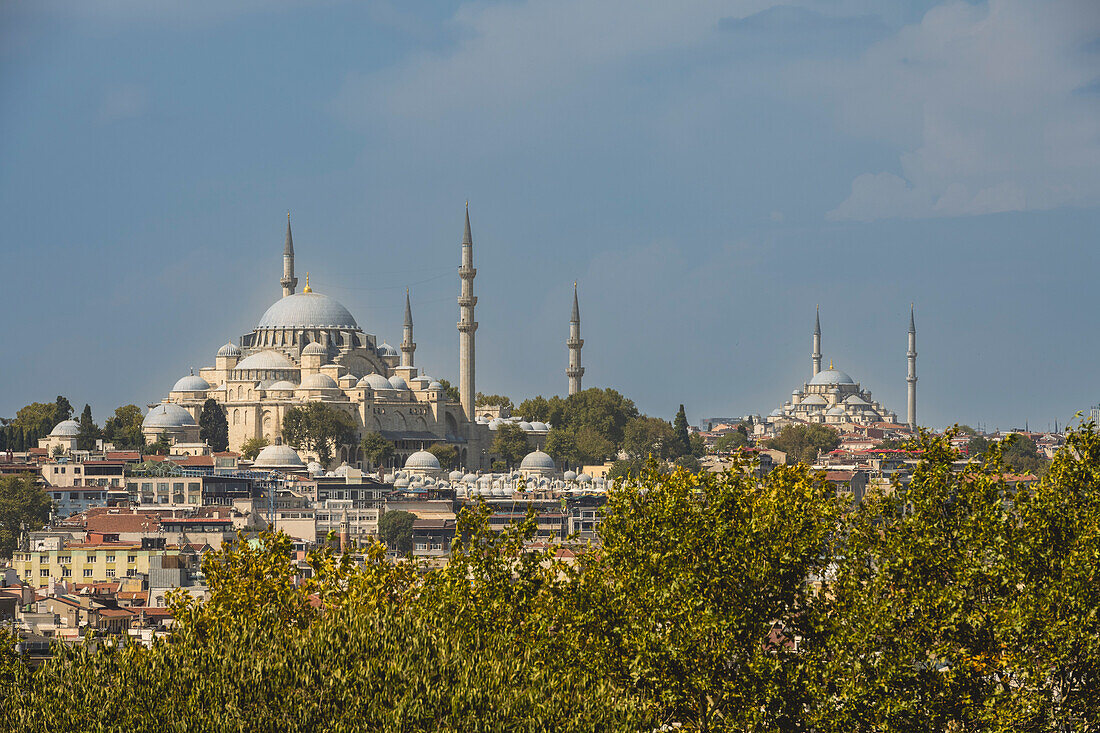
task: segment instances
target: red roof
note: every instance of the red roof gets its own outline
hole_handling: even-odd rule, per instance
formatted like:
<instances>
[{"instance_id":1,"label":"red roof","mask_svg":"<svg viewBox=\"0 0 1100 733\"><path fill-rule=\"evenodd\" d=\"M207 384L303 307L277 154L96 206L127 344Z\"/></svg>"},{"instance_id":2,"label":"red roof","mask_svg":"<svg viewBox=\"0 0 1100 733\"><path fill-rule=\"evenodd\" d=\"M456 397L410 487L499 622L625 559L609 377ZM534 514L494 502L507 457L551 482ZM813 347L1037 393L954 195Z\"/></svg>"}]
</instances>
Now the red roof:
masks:
<instances>
[{"instance_id":1,"label":"red roof","mask_svg":"<svg viewBox=\"0 0 1100 733\"><path fill-rule=\"evenodd\" d=\"M851 480L855 476L854 472L848 471L827 471L825 477L827 481L842 481L846 482Z\"/></svg>"},{"instance_id":2,"label":"red roof","mask_svg":"<svg viewBox=\"0 0 1100 733\"><path fill-rule=\"evenodd\" d=\"M99 616L106 618L112 618L131 617L135 615L133 611L122 608L105 608L99 610Z\"/></svg>"},{"instance_id":3,"label":"red roof","mask_svg":"<svg viewBox=\"0 0 1100 733\"><path fill-rule=\"evenodd\" d=\"M214 460L212 456L188 456L186 457L174 457L173 462L182 467L214 467Z\"/></svg>"},{"instance_id":4,"label":"red roof","mask_svg":"<svg viewBox=\"0 0 1100 733\"><path fill-rule=\"evenodd\" d=\"M87 531L114 534L122 533L155 532L159 528L160 516L154 513L145 514L129 513L118 513L112 514L99 513L90 515L86 518L85 527Z\"/></svg>"},{"instance_id":5,"label":"red roof","mask_svg":"<svg viewBox=\"0 0 1100 733\"><path fill-rule=\"evenodd\" d=\"M135 461L141 461L141 455L140 451L115 451L111 452L107 452L106 457L111 460L119 460L128 462Z\"/></svg>"}]
</instances>

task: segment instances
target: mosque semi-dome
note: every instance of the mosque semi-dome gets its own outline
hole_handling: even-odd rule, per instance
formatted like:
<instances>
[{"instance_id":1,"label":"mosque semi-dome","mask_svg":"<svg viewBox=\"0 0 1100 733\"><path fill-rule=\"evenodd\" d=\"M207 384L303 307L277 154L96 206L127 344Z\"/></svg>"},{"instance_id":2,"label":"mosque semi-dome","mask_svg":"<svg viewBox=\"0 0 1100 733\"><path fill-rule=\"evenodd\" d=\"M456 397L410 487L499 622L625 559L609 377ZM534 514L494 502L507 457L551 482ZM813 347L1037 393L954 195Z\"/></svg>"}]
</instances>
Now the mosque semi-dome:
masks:
<instances>
[{"instance_id":1,"label":"mosque semi-dome","mask_svg":"<svg viewBox=\"0 0 1100 733\"><path fill-rule=\"evenodd\" d=\"M539 449L531 452L524 457L520 465L520 470L547 471L556 471L556 466L552 457Z\"/></svg>"},{"instance_id":2,"label":"mosque semi-dome","mask_svg":"<svg viewBox=\"0 0 1100 733\"><path fill-rule=\"evenodd\" d=\"M281 298L268 308L258 322L257 329L341 328L355 329L359 328L353 316L341 303L326 295L312 291L298 293Z\"/></svg>"},{"instance_id":3,"label":"mosque semi-dome","mask_svg":"<svg viewBox=\"0 0 1100 733\"><path fill-rule=\"evenodd\" d=\"M812 377L809 383L811 385L831 385L842 384L851 385L856 382L847 374L842 371L834 369L827 369L821 371Z\"/></svg>"},{"instance_id":4,"label":"mosque semi-dome","mask_svg":"<svg viewBox=\"0 0 1100 733\"><path fill-rule=\"evenodd\" d=\"M193 417L185 408L173 403L162 403L153 407L143 420L143 428L168 428L191 427L197 425Z\"/></svg>"},{"instance_id":5,"label":"mosque semi-dome","mask_svg":"<svg viewBox=\"0 0 1100 733\"><path fill-rule=\"evenodd\" d=\"M300 387L302 389L329 389L338 388L337 382L327 375L320 373L314 373L303 378Z\"/></svg>"},{"instance_id":6,"label":"mosque semi-dome","mask_svg":"<svg viewBox=\"0 0 1100 733\"><path fill-rule=\"evenodd\" d=\"M286 380L281 380L271 384L267 387L267 391L293 391L299 387L295 384Z\"/></svg>"},{"instance_id":7,"label":"mosque semi-dome","mask_svg":"<svg viewBox=\"0 0 1100 733\"><path fill-rule=\"evenodd\" d=\"M408 391L409 389L407 382L399 375L393 375L388 380L392 389L399 390Z\"/></svg>"},{"instance_id":8,"label":"mosque semi-dome","mask_svg":"<svg viewBox=\"0 0 1100 733\"><path fill-rule=\"evenodd\" d=\"M217 355L219 357L239 357L242 353L239 347L230 342L225 344L218 350Z\"/></svg>"},{"instance_id":9,"label":"mosque semi-dome","mask_svg":"<svg viewBox=\"0 0 1100 733\"><path fill-rule=\"evenodd\" d=\"M305 356L316 355L322 356L326 356L328 352L324 346L317 342L309 343L303 350L301 355Z\"/></svg>"},{"instance_id":10,"label":"mosque semi-dome","mask_svg":"<svg viewBox=\"0 0 1100 733\"><path fill-rule=\"evenodd\" d=\"M206 391L213 387L206 380L201 377L191 374L183 377L176 382L171 391L177 392L184 391L191 392Z\"/></svg>"},{"instance_id":11,"label":"mosque semi-dome","mask_svg":"<svg viewBox=\"0 0 1100 733\"><path fill-rule=\"evenodd\" d=\"M50 433L50 437L73 437L79 435L79 424L76 420L70 419L59 422Z\"/></svg>"},{"instance_id":12,"label":"mosque semi-dome","mask_svg":"<svg viewBox=\"0 0 1100 733\"><path fill-rule=\"evenodd\" d=\"M290 359L280 352L265 350L248 356L236 365L235 370L294 370L298 368Z\"/></svg>"},{"instance_id":13,"label":"mosque semi-dome","mask_svg":"<svg viewBox=\"0 0 1100 733\"><path fill-rule=\"evenodd\" d=\"M375 372L368 374L358 381L357 386L362 387L369 387L374 390L389 390L393 389L391 383L383 376Z\"/></svg>"}]
</instances>

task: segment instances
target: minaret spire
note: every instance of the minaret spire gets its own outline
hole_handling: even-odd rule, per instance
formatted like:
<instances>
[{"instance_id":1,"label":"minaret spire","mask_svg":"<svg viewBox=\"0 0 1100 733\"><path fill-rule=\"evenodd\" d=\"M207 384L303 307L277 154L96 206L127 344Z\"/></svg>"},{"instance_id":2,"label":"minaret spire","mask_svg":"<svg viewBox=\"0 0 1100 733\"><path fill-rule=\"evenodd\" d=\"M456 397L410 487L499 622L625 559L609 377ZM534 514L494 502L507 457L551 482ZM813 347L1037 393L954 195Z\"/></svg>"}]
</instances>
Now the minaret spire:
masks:
<instances>
[{"instance_id":1,"label":"minaret spire","mask_svg":"<svg viewBox=\"0 0 1100 733\"><path fill-rule=\"evenodd\" d=\"M821 329L820 324L819 305L815 315L815 329L813 335L813 351L811 355L812 361L812 376L816 376L821 370L821 361L822 357L821 350Z\"/></svg>"},{"instance_id":2,"label":"minaret spire","mask_svg":"<svg viewBox=\"0 0 1100 733\"><path fill-rule=\"evenodd\" d=\"M460 307L460 319L457 326L459 332L460 362L459 392L462 406L468 420L474 421L475 383L475 335L478 325L475 319L474 308L478 299L473 293L473 283L477 270L473 267L472 248L472 237L467 200L465 216L465 227L461 251L461 263L459 269L461 288L457 303Z\"/></svg>"},{"instance_id":3,"label":"minaret spire","mask_svg":"<svg viewBox=\"0 0 1100 733\"><path fill-rule=\"evenodd\" d=\"M908 364L907 383L907 423L911 430L916 430L917 426L916 399L916 359L917 355L916 346L916 334L913 303L911 305L910 322L908 334L908 343L907 360Z\"/></svg>"},{"instance_id":4,"label":"minaret spire","mask_svg":"<svg viewBox=\"0 0 1100 733\"><path fill-rule=\"evenodd\" d=\"M401 345L401 366L406 366L410 367L414 366L414 353L416 348L416 344L413 340L413 325L409 292L407 288L406 293L405 315L404 319L403 338Z\"/></svg>"},{"instance_id":5,"label":"minaret spire","mask_svg":"<svg viewBox=\"0 0 1100 733\"><path fill-rule=\"evenodd\" d=\"M298 281L294 274L294 250L291 230L290 213L288 210L286 236L283 257L283 276L280 282L282 287L283 297L293 295Z\"/></svg>"},{"instance_id":6,"label":"minaret spire","mask_svg":"<svg viewBox=\"0 0 1100 733\"><path fill-rule=\"evenodd\" d=\"M582 391L581 382L585 370L581 365L581 351L584 341L580 337L580 320L577 290L577 283L574 281L574 294L570 327L570 333L567 345L569 352L569 364L566 371L568 379L568 394L572 395Z\"/></svg>"}]
</instances>

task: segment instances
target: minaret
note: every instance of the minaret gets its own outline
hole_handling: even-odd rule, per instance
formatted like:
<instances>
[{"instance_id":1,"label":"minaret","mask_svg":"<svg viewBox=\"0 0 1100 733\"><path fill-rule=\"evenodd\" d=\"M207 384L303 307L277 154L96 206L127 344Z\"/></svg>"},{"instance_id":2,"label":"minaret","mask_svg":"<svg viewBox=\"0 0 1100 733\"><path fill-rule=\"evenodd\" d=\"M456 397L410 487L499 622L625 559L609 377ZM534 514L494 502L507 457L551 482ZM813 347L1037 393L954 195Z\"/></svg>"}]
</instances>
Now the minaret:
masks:
<instances>
[{"instance_id":1,"label":"minaret","mask_svg":"<svg viewBox=\"0 0 1100 733\"><path fill-rule=\"evenodd\" d=\"M907 387L907 423L911 430L916 430L917 426L916 403L916 384L917 380L916 371L916 334L913 307L911 303L910 324L908 334L908 347L907 356L908 364Z\"/></svg>"},{"instance_id":2,"label":"minaret","mask_svg":"<svg viewBox=\"0 0 1100 733\"><path fill-rule=\"evenodd\" d=\"M813 336L813 351L811 355L812 359L812 376L816 376L821 370L821 362L822 358L821 349L821 334L819 312L819 306L815 318L815 328Z\"/></svg>"},{"instance_id":3,"label":"minaret","mask_svg":"<svg viewBox=\"0 0 1100 733\"><path fill-rule=\"evenodd\" d=\"M288 211L288 217L286 237L283 256L283 276L281 280L281 284L284 297L294 294L298 281L294 274L294 253L290 220L290 214Z\"/></svg>"},{"instance_id":4,"label":"minaret","mask_svg":"<svg viewBox=\"0 0 1100 733\"><path fill-rule=\"evenodd\" d=\"M461 289L458 301L460 308L460 319L457 325L459 333L460 361L459 392L462 406L468 420L474 421L475 379L475 335L478 325L474 318L474 308L477 302L477 297L473 295L473 281L476 275L472 257L472 238L467 201L464 233L461 251L461 263L459 269Z\"/></svg>"},{"instance_id":5,"label":"minaret","mask_svg":"<svg viewBox=\"0 0 1100 733\"><path fill-rule=\"evenodd\" d=\"M403 334L403 340L400 346L401 350L401 366L405 366L410 367L414 366L414 353L416 348L416 344L413 340L413 325L409 292L407 288Z\"/></svg>"},{"instance_id":6,"label":"minaret","mask_svg":"<svg viewBox=\"0 0 1100 733\"><path fill-rule=\"evenodd\" d=\"M574 282L574 296L570 326L570 333L567 344L569 351L569 364L566 372L568 379L568 395L572 395L581 391L581 381L585 370L581 365L581 351L584 341L580 337L580 321L577 291L577 283Z\"/></svg>"}]
</instances>

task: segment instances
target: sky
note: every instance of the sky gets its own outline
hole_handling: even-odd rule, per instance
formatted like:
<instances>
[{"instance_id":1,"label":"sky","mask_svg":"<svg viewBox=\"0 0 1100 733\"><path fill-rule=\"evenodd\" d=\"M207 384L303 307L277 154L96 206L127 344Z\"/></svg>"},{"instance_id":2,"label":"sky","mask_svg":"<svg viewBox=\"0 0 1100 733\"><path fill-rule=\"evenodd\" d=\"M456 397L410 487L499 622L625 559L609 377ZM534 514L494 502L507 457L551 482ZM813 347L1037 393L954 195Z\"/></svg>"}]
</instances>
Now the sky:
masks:
<instances>
[{"instance_id":1,"label":"sky","mask_svg":"<svg viewBox=\"0 0 1100 733\"><path fill-rule=\"evenodd\" d=\"M809 378L814 308L820 305L824 355L904 418L908 314L915 304L917 334L919 423L1045 428L1097 403L1100 193L1100 4L1087 0L992 0L988 2L541 0L424 3L268 0L40 0L0 2L0 254L4 281L0 417L62 393L102 421L120 404L157 402L191 367L212 366L217 347L248 332L277 297L287 210L292 214L299 277L348 306L363 329L394 345L400 341L405 288L411 291L419 367L433 377L457 380L458 267L464 204L469 201L477 279L477 389L514 398L565 393L571 285L579 286L586 387L615 387L644 411L670 419L682 402L690 418L769 413Z\"/></svg>"}]
</instances>

